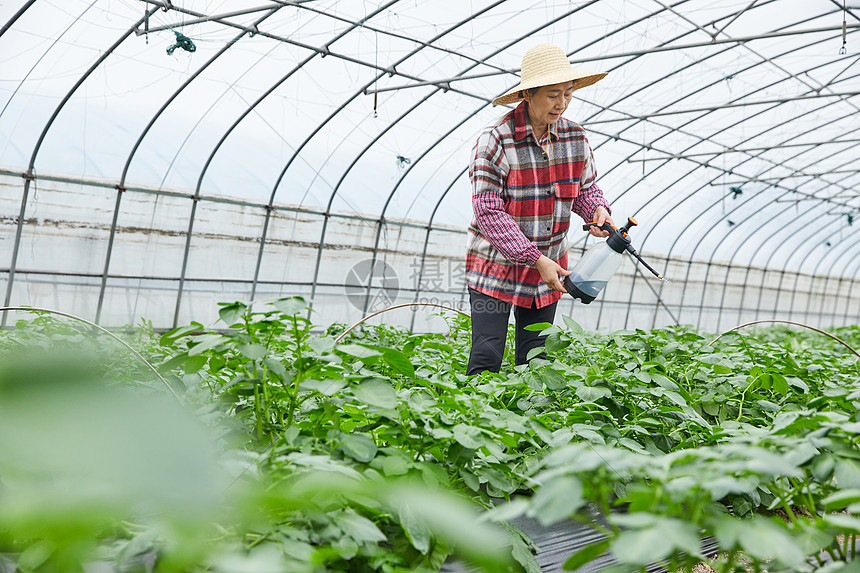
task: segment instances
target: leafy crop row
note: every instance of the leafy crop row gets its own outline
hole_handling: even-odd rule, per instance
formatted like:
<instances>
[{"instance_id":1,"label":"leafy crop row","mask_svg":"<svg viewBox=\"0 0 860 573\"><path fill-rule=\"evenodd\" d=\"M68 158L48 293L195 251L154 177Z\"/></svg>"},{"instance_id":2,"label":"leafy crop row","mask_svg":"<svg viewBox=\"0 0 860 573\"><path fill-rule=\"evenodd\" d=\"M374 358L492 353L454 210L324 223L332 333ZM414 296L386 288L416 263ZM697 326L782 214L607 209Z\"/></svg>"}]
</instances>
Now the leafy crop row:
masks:
<instances>
[{"instance_id":1,"label":"leafy crop row","mask_svg":"<svg viewBox=\"0 0 860 573\"><path fill-rule=\"evenodd\" d=\"M471 378L464 375L468 352L468 319L448 318L449 334L417 334L384 326L359 328L337 345L340 324L313 335L302 299L289 297L260 312L239 303L221 305L218 329L194 323L159 336L139 329L132 343L159 365L183 399L219 436L215 455L231 476L217 498L227 511L205 517L205 526L166 526L136 504L124 506L87 530L91 544L61 528L31 531L21 513L0 512L0 549L21 557L25 570L49 570L62 560L106 559L122 571L137 566L164 571L391 571L436 570L454 552L486 569L537 571L529 540L506 522L519 515L531 515L547 525L569 518L581 520L604 534L600 540L571 556L565 566L573 570L609 550L622 571L635 571L654 561L676 571L706 560L718 571L860 571L853 546L860 531L860 369L855 356L823 336L779 328L725 336L715 343L688 328L589 334L565 316L562 327L546 325L548 359ZM90 338L40 318L0 337L0 349L6 356L24 347L91 345ZM105 367L110 379L131 378L137 393L160 392L143 369L134 369L110 352ZM0 481L33 469L0 460ZM860 346L860 329L853 327L838 332L851 345ZM720 551L703 556L700 539L713 537ZM0 392L8 391L16 374L0 372ZM111 519L127 525L106 528Z\"/></svg>"}]
</instances>

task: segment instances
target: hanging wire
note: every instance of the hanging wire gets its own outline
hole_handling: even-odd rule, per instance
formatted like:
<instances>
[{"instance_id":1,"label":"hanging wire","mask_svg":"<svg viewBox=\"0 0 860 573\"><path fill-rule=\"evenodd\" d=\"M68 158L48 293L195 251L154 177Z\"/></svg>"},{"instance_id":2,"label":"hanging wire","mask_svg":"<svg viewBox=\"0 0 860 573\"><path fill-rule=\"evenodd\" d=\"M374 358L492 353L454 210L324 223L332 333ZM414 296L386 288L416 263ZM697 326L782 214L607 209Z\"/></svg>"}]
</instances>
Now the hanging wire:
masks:
<instances>
[{"instance_id":1,"label":"hanging wire","mask_svg":"<svg viewBox=\"0 0 860 573\"><path fill-rule=\"evenodd\" d=\"M378 103L378 79L379 75L377 72L377 76L374 82L374 90L373 113L373 117L376 118L378 117L377 107ZM375 67L378 71L378 32L374 32L375 40Z\"/></svg>"},{"instance_id":2,"label":"hanging wire","mask_svg":"<svg viewBox=\"0 0 860 573\"><path fill-rule=\"evenodd\" d=\"M839 51L839 55L843 55L847 54L847 7L846 0L843 0L843 14L842 33L842 37L843 43Z\"/></svg>"}]
</instances>

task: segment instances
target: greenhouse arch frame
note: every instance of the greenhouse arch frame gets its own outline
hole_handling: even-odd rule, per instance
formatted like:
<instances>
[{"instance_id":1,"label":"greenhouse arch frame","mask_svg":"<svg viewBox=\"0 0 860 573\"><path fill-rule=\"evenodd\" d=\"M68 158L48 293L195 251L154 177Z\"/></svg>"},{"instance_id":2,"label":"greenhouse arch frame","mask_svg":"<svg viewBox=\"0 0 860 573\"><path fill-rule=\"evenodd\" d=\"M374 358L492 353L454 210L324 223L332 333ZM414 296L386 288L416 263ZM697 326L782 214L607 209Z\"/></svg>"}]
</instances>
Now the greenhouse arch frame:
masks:
<instances>
[{"instance_id":1,"label":"greenhouse arch frame","mask_svg":"<svg viewBox=\"0 0 860 573\"><path fill-rule=\"evenodd\" d=\"M590 307L565 298L559 308L589 328L648 328L680 323L715 332L762 317L799 320L823 327L860 322L860 123L860 7L836 1L753 0L716 6L702 0L550 2L478 1L440 4L410 0L371 2L260 0L254 7L238 1L72 0L59 9L47 0L29 0L0 8L0 44L4 58L0 98L0 179L3 233L0 237L0 282L5 306L53 307L114 327L147 319L162 329L204 317L217 321L217 303L301 295L313 303L315 323L352 322L389 304L428 301L468 310L468 296L462 275L470 210L469 153L479 130L510 107L493 108L492 100L518 83L520 56L539 41L562 45L574 67L610 73L603 81L575 94L566 116L584 125L594 152L601 186L619 223L631 215L642 223L630 234L638 251L670 280L661 283L629 262ZM378 319L420 330L446 327L431 311L415 307ZM578 256L593 243L571 224L571 254ZM4 312L3 325L17 315Z\"/></svg>"}]
</instances>

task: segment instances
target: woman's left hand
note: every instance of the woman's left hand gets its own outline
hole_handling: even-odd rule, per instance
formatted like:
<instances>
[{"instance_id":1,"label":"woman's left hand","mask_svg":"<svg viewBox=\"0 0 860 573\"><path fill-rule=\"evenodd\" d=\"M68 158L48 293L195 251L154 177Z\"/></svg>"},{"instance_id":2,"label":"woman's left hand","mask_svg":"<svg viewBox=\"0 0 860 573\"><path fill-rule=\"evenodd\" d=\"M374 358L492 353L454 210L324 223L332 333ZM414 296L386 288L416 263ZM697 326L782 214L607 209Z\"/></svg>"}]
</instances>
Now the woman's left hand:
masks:
<instances>
[{"instance_id":1,"label":"woman's left hand","mask_svg":"<svg viewBox=\"0 0 860 573\"><path fill-rule=\"evenodd\" d=\"M599 228L606 222L615 227L614 221L606 208L602 206L598 206L595 210L592 216L592 220L596 224L589 229L590 234L596 237L608 237L610 233Z\"/></svg>"}]
</instances>

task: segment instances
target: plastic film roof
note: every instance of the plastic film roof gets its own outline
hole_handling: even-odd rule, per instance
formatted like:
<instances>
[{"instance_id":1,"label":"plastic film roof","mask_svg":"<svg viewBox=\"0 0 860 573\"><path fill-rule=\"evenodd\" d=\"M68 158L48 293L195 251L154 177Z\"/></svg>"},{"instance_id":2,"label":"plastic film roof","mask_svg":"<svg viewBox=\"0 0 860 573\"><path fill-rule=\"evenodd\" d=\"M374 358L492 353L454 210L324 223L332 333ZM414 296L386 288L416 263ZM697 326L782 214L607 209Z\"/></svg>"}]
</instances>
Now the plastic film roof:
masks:
<instances>
[{"instance_id":1,"label":"plastic film roof","mask_svg":"<svg viewBox=\"0 0 860 573\"><path fill-rule=\"evenodd\" d=\"M641 222L633 238L639 251L658 255L856 278L860 268L860 33L860 6L833 0L651 0L533 1L495 0L362 2L338 0L19 0L0 4L0 170L34 180L99 183L103 194L90 216L101 225L116 227L117 212L135 216L116 196L131 188L157 194L161 203L122 225L159 228L165 245L184 233L205 233L220 205L286 206L358 217L371 236L385 220L409 220L422 227L463 229L471 218L470 187L466 173L470 150L479 129L511 108L491 106L492 99L517 84L521 55L536 42L562 45L576 68L610 73L602 82L576 92L565 116L584 125L595 154L600 183L618 221L633 215ZM180 237L171 263L148 278L169 280L213 271L200 242L183 250ZM84 274L122 274L123 262L99 247ZM5 232L0 244L13 275L27 234L16 238ZM244 223L250 240L266 243L268 217L262 208ZM235 262L243 279L261 277L254 244ZM324 249L339 233L335 223L304 238ZM2 202L3 216L14 219L22 202L19 194ZM373 248L397 248L384 233ZM271 280L298 279L295 268Z\"/></svg>"}]
</instances>

